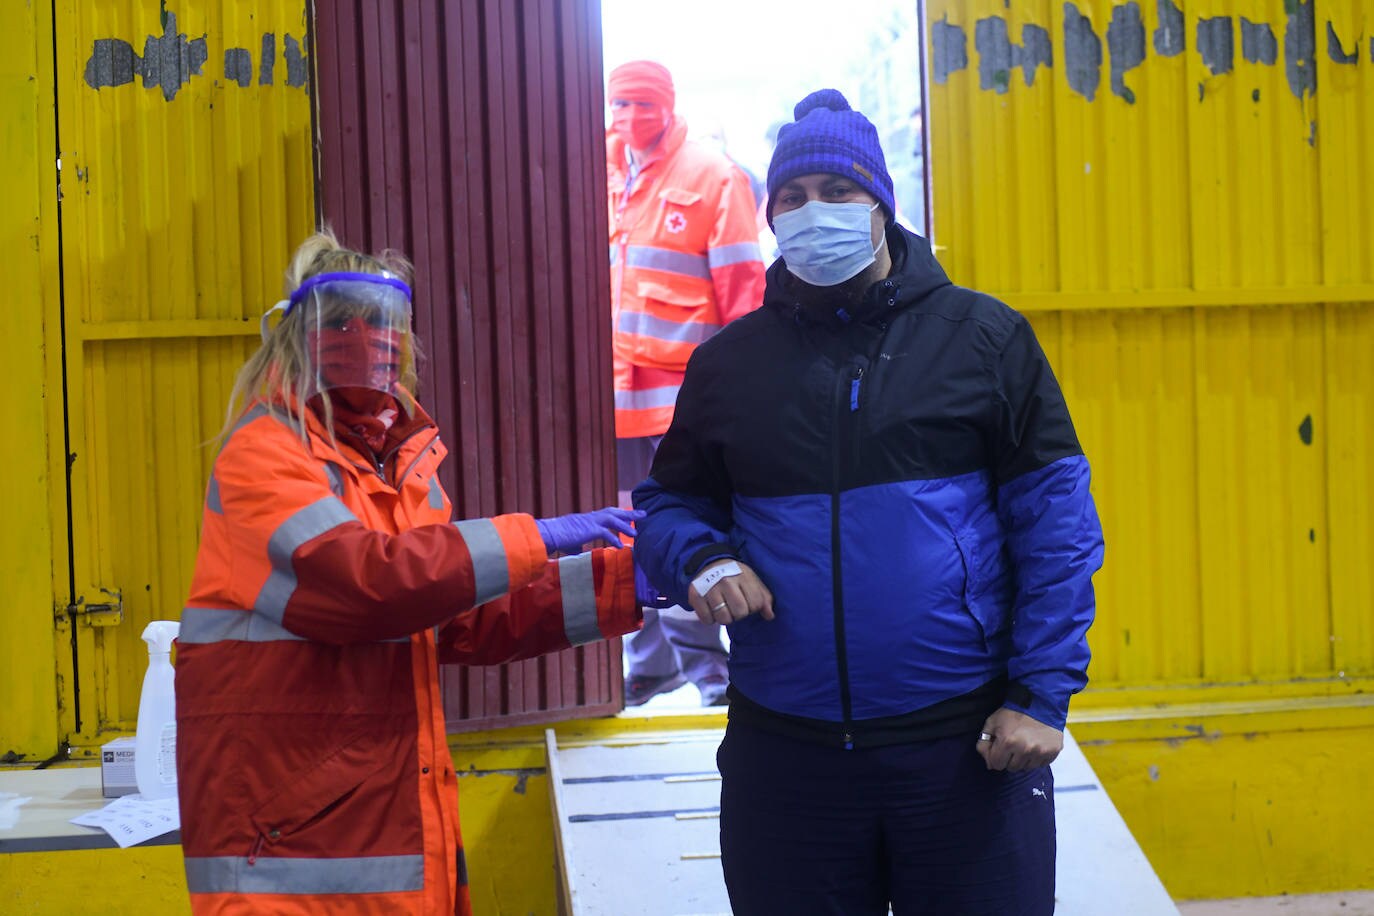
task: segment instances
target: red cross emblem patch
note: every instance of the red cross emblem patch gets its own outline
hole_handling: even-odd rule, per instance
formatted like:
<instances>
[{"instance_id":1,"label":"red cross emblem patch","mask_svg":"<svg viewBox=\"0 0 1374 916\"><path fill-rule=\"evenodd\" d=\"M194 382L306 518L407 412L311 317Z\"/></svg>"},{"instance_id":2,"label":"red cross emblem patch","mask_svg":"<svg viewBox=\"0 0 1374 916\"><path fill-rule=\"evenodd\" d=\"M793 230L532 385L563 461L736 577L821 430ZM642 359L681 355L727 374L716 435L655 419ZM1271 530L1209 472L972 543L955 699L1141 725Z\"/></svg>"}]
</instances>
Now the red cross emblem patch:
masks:
<instances>
[{"instance_id":1,"label":"red cross emblem patch","mask_svg":"<svg viewBox=\"0 0 1374 916\"><path fill-rule=\"evenodd\" d=\"M676 234L684 231L687 226L687 221L684 215L679 211L673 211L666 216L665 221L665 227L668 232Z\"/></svg>"}]
</instances>

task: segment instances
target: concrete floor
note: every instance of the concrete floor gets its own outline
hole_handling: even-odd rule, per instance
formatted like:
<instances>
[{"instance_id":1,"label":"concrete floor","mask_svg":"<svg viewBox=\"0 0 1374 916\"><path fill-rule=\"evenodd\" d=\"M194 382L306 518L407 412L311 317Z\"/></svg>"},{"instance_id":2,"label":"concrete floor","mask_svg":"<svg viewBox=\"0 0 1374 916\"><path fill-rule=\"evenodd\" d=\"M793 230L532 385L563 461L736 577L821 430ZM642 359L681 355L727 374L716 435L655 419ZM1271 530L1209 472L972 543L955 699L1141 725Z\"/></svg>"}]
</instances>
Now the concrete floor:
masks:
<instances>
[{"instance_id":1,"label":"concrete floor","mask_svg":"<svg viewBox=\"0 0 1374 916\"><path fill-rule=\"evenodd\" d=\"M1181 916L1374 916L1374 891L1353 891L1338 893L1282 896L1262 898L1241 898L1227 900L1178 902Z\"/></svg>"}]
</instances>

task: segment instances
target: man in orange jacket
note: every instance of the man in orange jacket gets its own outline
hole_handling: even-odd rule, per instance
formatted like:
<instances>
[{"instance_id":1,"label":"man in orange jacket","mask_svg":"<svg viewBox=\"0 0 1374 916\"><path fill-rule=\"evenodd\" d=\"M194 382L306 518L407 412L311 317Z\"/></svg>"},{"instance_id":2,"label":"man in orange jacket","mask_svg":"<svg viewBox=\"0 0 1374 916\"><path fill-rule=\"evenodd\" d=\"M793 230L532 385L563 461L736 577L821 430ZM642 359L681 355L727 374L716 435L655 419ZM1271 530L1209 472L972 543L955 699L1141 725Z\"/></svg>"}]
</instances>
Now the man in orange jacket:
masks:
<instances>
[{"instance_id":1,"label":"man in orange jacket","mask_svg":"<svg viewBox=\"0 0 1374 916\"><path fill-rule=\"evenodd\" d=\"M638 60L616 68L609 76L607 95L612 114L608 150L615 410L619 486L622 504L628 505L629 491L647 476L657 444L670 425L677 394L692 350L728 323L761 305L765 270L759 251L754 202L747 176L724 155L687 139L687 121L674 113L675 93L670 73L661 64ZM701 691L703 706L726 703L727 659L718 628L701 623L691 612L676 607L660 611L645 608L643 629L627 642L626 703L633 706L691 680Z\"/></svg>"},{"instance_id":2,"label":"man in orange jacket","mask_svg":"<svg viewBox=\"0 0 1374 916\"><path fill-rule=\"evenodd\" d=\"M239 374L220 453L213 464L190 597L182 613L176 673L179 793L187 880L194 912L471 914L454 778L437 667L442 663L497 664L619 635L636 628L640 615L630 550L580 550L585 543L630 533L632 513L620 508L540 520L518 513L453 522L450 502L435 474L446 453L435 426L411 396L415 381L407 266L350 252L324 232L303 243L288 274L290 300L273 309L284 313Z\"/></svg>"}]
</instances>

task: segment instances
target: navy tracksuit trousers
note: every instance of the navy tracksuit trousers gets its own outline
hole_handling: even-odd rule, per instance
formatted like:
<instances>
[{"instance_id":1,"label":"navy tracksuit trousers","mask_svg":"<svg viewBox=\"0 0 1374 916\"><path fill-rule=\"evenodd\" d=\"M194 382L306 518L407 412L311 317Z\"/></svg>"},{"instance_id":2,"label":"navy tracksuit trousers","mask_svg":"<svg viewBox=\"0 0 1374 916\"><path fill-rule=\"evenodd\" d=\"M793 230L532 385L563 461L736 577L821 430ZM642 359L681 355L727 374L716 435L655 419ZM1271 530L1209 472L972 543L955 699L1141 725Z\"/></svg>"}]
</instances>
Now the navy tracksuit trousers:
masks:
<instances>
[{"instance_id":1,"label":"navy tracksuit trousers","mask_svg":"<svg viewBox=\"0 0 1374 916\"><path fill-rule=\"evenodd\" d=\"M1052 775L1048 767L1020 773L989 772L975 748L977 734L851 751L777 735L731 720L717 756L722 782L720 831L723 868L734 916L886 916L890 903L894 916L1049 916L1054 910L1055 828Z\"/></svg>"}]
</instances>

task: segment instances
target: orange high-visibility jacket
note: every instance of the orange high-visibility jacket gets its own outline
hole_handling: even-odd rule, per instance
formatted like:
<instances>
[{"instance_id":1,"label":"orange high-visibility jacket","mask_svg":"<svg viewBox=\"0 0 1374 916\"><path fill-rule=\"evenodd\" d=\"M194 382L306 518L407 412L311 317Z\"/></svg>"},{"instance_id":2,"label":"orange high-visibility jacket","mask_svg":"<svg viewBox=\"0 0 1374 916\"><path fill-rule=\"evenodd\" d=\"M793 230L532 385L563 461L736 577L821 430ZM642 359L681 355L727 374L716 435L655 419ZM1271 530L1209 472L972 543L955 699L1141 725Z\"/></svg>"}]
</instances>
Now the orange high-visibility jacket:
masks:
<instances>
[{"instance_id":1,"label":"orange high-visibility jacket","mask_svg":"<svg viewBox=\"0 0 1374 916\"><path fill-rule=\"evenodd\" d=\"M454 773L446 736L438 664L498 664L622 634L638 626L631 550L603 549L550 561L532 517L520 513L451 523L451 505L435 474L446 453L433 424L422 414L393 432L385 477L346 443L336 447L311 412L307 445L285 415L260 404L247 413L216 458L206 498L202 534L188 605L182 613L176 668L179 791L186 873L195 913L470 913Z\"/></svg>"},{"instance_id":2,"label":"orange high-visibility jacket","mask_svg":"<svg viewBox=\"0 0 1374 916\"><path fill-rule=\"evenodd\" d=\"M620 439L659 435L667 431L687 361L695 347L732 320L758 307L762 302L764 274L755 219L755 207L747 176L723 155L686 139L687 123L678 116L649 154L625 194L628 176L624 141L608 132L608 177L611 237L614 380L616 434Z\"/></svg>"}]
</instances>

